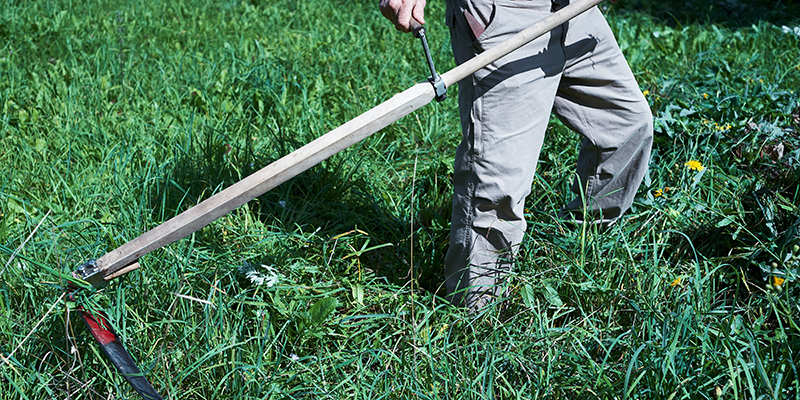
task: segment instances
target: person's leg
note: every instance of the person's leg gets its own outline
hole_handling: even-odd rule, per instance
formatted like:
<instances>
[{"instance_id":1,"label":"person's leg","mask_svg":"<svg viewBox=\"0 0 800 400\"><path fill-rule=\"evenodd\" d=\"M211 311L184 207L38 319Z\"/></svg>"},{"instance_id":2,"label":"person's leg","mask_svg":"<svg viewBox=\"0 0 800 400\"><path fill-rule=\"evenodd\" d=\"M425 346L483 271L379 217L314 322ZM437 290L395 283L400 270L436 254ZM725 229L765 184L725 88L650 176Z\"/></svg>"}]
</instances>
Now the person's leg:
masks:
<instances>
[{"instance_id":1,"label":"person's leg","mask_svg":"<svg viewBox=\"0 0 800 400\"><path fill-rule=\"evenodd\" d=\"M577 166L577 176L572 186L576 197L561 211L561 215L571 220L610 224L630 207L648 166L653 136L652 116L648 105L608 25L598 9L594 8L570 21L564 33L564 47L567 60L554 105L555 114L568 126L583 135Z\"/></svg>"},{"instance_id":2,"label":"person's leg","mask_svg":"<svg viewBox=\"0 0 800 400\"><path fill-rule=\"evenodd\" d=\"M459 83L459 100L463 137L456 153L454 177L454 193L450 245L446 259L445 271L447 288L453 302L471 309L479 308L498 295L499 281L511 268L513 255L522 239L526 225L523 215L523 202L529 192L565 59L561 46L561 27L486 67ZM450 5L451 36L454 54L458 63L462 63L550 14L553 8L550 1L472 0ZM475 41L464 15L465 10L487 27Z\"/></svg>"}]
</instances>

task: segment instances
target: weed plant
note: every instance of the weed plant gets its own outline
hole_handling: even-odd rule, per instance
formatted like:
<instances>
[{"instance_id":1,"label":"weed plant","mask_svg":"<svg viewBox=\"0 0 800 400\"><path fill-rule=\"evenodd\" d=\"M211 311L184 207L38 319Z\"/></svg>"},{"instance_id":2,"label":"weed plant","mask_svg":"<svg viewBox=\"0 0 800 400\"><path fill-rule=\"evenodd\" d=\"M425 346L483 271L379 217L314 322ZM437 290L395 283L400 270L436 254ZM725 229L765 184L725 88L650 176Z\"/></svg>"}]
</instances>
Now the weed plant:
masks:
<instances>
[{"instance_id":1,"label":"weed plant","mask_svg":"<svg viewBox=\"0 0 800 400\"><path fill-rule=\"evenodd\" d=\"M495 399L568 399L800 399L800 281L800 135L800 39L792 28L799 24L796 2L779 2L767 8L743 0L689 7L675 2L635 2L603 7L655 116L656 141L649 172L631 212L606 232L568 229L550 216L568 199L578 142L575 133L553 120L527 209L529 225L517 269L507 281L507 297L471 316L442 299L442 266L449 226L452 155L460 137L455 100L431 104L188 237L142 258L140 268L100 290L81 292L76 301L107 313L143 372L165 398ZM9 0L0 10L0 399L133 398L137 396L101 353L64 294L69 273L84 261L98 257L428 76L419 44L381 18L374 1L51 1L28 2ZM428 35L440 70L453 68L441 2L429 2Z\"/></svg>"}]
</instances>

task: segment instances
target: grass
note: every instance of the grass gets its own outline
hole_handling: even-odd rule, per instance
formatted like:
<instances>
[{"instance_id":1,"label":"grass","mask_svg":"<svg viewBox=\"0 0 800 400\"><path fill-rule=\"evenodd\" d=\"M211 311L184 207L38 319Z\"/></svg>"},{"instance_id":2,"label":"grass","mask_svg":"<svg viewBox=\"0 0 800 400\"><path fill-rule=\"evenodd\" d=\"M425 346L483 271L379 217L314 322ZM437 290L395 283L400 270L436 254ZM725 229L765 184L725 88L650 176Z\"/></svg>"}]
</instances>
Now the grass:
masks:
<instances>
[{"instance_id":1,"label":"grass","mask_svg":"<svg viewBox=\"0 0 800 400\"><path fill-rule=\"evenodd\" d=\"M702 9L671 3L641 1L609 6L607 17L652 107L656 125L656 143L649 173L632 211L607 233L568 230L548 217L567 200L578 140L567 128L553 120L529 202L529 227L518 268L507 282L509 297L473 316L451 307L440 296L449 220L451 162L459 133L454 89L445 103L431 104L183 240L141 258L142 268L98 291L80 293L81 303L106 311L142 370L166 398L255 398L472 399L556 398L773 399L798 398L800 206L800 38L780 28L797 26L797 3L715 2ZM0 398L135 398L135 394L103 356L63 296L66 275L85 260L99 256L428 76L419 45L381 18L373 1L307 2L195 2L6 2L0 9L0 389ZM439 69L453 67L441 2L430 2L428 34ZM704 166L693 171L685 164L692 159Z\"/></svg>"}]
</instances>

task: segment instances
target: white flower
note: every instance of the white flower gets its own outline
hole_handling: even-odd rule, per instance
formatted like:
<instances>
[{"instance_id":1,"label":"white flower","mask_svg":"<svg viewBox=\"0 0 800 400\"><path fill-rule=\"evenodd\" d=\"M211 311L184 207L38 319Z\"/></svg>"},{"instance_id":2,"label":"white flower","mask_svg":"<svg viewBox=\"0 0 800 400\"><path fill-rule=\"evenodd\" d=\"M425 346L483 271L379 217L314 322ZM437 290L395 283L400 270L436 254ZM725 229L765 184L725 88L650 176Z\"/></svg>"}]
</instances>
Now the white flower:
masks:
<instances>
[{"instance_id":1,"label":"white flower","mask_svg":"<svg viewBox=\"0 0 800 400\"><path fill-rule=\"evenodd\" d=\"M799 37L800 37L800 26L799 26L792 28L784 25L784 26L781 27L784 33L792 33Z\"/></svg>"},{"instance_id":2,"label":"white flower","mask_svg":"<svg viewBox=\"0 0 800 400\"><path fill-rule=\"evenodd\" d=\"M238 269L240 273L244 274L254 285L259 286L266 284L267 287L271 287L279 282L279 274L277 270L271 266L261 264L260 266L263 270L256 270L249 262L245 261Z\"/></svg>"}]
</instances>

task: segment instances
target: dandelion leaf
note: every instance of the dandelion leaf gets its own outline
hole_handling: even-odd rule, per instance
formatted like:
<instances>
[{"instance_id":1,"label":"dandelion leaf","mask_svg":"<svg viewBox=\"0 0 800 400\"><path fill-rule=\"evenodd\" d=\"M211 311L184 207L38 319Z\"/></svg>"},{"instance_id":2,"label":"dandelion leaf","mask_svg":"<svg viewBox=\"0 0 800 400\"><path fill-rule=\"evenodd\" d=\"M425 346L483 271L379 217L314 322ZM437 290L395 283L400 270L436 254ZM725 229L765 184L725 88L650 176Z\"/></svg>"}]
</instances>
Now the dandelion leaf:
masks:
<instances>
[{"instance_id":1,"label":"dandelion leaf","mask_svg":"<svg viewBox=\"0 0 800 400\"><path fill-rule=\"evenodd\" d=\"M536 294L534 288L529 284L527 284L522 287L520 292L522 299L524 303L529 309L534 310L536 306Z\"/></svg>"},{"instance_id":2,"label":"dandelion leaf","mask_svg":"<svg viewBox=\"0 0 800 400\"><path fill-rule=\"evenodd\" d=\"M317 302L309 308L308 313L309 320L312 324L317 325L323 323L328 317L336 308L338 305L338 299L331 297L325 297Z\"/></svg>"},{"instance_id":3,"label":"dandelion leaf","mask_svg":"<svg viewBox=\"0 0 800 400\"><path fill-rule=\"evenodd\" d=\"M540 289L545 298L548 303L555 307L559 308L564 305L557 292L550 284L546 284Z\"/></svg>"}]
</instances>

